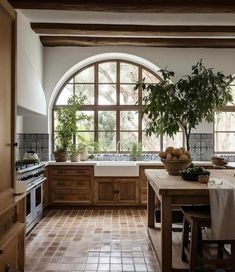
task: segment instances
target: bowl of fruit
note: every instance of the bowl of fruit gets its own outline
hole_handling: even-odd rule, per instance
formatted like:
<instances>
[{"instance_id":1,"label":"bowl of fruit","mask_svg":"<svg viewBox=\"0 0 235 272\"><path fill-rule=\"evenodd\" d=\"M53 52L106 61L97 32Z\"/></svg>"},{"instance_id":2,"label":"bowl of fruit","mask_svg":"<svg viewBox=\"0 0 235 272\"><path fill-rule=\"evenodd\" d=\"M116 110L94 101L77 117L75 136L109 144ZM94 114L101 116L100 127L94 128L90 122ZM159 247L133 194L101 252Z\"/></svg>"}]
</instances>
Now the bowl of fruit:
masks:
<instances>
[{"instance_id":1,"label":"bowl of fruit","mask_svg":"<svg viewBox=\"0 0 235 272\"><path fill-rule=\"evenodd\" d=\"M179 148L175 148L170 146L165 149L165 151L160 152L159 155L163 164L169 175L181 175L181 171L185 169L192 161L190 152L185 150L183 147Z\"/></svg>"},{"instance_id":2,"label":"bowl of fruit","mask_svg":"<svg viewBox=\"0 0 235 272\"><path fill-rule=\"evenodd\" d=\"M181 175L184 180L191 181L198 181L199 177L204 176L208 176L209 178L210 172L206 170L202 167L198 167L191 163L190 165L183 170L181 171Z\"/></svg>"}]
</instances>

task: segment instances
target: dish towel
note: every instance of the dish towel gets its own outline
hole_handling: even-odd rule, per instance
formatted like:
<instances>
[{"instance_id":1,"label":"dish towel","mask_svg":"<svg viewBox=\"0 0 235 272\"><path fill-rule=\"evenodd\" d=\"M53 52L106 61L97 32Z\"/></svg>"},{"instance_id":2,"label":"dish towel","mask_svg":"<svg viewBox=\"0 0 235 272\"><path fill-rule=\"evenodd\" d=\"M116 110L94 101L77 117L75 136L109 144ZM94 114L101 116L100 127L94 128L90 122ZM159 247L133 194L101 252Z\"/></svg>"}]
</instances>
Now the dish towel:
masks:
<instances>
[{"instance_id":1,"label":"dish towel","mask_svg":"<svg viewBox=\"0 0 235 272\"><path fill-rule=\"evenodd\" d=\"M223 179L219 179L213 178L208 184L210 196L211 218L212 239L217 240L235 240L235 186L229 182Z\"/></svg>"}]
</instances>

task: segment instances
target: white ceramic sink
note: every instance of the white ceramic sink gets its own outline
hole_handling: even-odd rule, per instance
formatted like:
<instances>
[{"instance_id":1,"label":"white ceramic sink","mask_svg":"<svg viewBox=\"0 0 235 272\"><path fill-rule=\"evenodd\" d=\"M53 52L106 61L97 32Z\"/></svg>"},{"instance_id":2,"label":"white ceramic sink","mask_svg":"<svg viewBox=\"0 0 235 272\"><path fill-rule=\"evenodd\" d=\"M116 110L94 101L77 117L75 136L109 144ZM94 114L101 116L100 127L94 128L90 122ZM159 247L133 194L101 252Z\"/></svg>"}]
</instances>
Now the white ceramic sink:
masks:
<instances>
[{"instance_id":1,"label":"white ceramic sink","mask_svg":"<svg viewBox=\"0 0 235 272\"><path fill-rule=\"evenodd\" d=\"M97 162L97 165L94 166L94 175L97 176L114 176L122 177L131 176L139 176L139 166L135 163L137 162L125 161L105 161L101 162Z\"/></svg>"}]
</instances>

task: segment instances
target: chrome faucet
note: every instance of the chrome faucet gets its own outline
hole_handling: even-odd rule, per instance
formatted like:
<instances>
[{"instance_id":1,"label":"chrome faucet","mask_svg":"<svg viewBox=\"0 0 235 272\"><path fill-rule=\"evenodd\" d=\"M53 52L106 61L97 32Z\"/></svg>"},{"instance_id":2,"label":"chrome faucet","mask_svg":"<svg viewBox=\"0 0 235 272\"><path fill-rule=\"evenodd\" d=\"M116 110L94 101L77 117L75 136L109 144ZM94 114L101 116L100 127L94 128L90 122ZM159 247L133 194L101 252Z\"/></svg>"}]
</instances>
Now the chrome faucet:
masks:
<instances>
[{"instance_id":1,"label":"chrome faucet","mask_svg":"<svg viewBox=\"0 0 235 272\"><path fill-rule=\"evenodd\" d=\"M119 158L120 149L119 151L121 142L119 140L116 145L116 153Z\"/></svg>"}]
</instances>

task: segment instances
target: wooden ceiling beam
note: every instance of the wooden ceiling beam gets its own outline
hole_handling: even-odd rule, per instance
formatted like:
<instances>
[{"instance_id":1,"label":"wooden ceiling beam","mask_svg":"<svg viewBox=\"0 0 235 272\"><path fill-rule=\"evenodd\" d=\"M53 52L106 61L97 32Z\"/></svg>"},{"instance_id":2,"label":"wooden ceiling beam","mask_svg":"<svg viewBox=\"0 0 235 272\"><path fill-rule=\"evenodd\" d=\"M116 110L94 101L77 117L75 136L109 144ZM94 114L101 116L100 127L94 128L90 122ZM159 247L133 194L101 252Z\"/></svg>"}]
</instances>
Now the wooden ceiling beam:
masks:
<instances>
[{"instance_id":1,"label":"wooden ceiling beam","mask_svg":"<svg viewBox=\"0 0 235 272\"><path fill-rule=\"evenodd\" d=\"M46 1L38 0L9 0L13 7L19 9L36 9L59 10L87 11L117 12L125 12L134 13L138 12L143 13L154 13L158 12L163 13L230 13L235 13L235 2L232 0L196 0L142 0L124 0L126 1L118 0L102 0L101 2L93 0L50 0Z\"/></svg>"},{"instance_id":2,"label":"wooden ceiling beam","mask_svg":"<svg viewBox=\"0 0 235 272\"><path fill-rule=\"evenodd\" d=\"M74 24L52 23L31 23L31 26L34 32L41 35L76 35L87 36L91 35L104 36L111 36L115 35L122 36L235 36L235 26L210 26L206 25L202 26L171 26L137 25L133 25L93 24Z\"/></svg>"},{"instance_id":3,"label":"wooden ceiling beam","mask_svg":"<svg viewBox=\"0 0 235 272\"><path fill-rule=\"evenodd\" d=\"M78 46L82 47L91 46L133 46L156 47L166 47L189 48L235 48L235 39L223 39L191 38L135 38L131 37L127 38L113 37L85 37L63 36L40 36L40 39L43 45L47 47L66 46Z\"/></svg>"}]
</instances>

